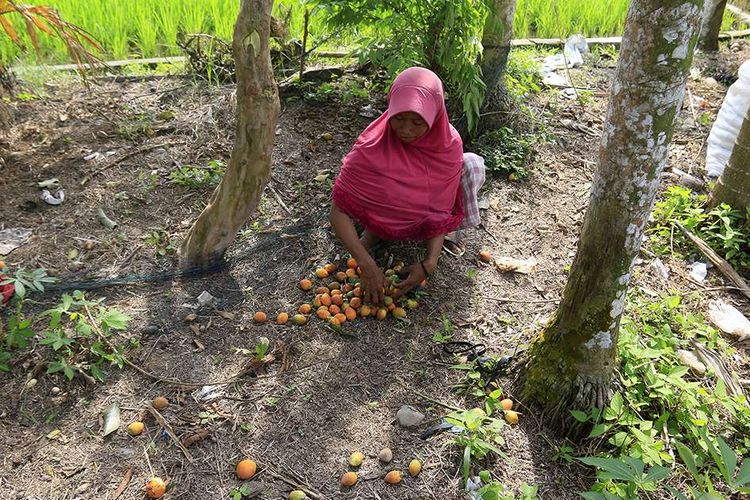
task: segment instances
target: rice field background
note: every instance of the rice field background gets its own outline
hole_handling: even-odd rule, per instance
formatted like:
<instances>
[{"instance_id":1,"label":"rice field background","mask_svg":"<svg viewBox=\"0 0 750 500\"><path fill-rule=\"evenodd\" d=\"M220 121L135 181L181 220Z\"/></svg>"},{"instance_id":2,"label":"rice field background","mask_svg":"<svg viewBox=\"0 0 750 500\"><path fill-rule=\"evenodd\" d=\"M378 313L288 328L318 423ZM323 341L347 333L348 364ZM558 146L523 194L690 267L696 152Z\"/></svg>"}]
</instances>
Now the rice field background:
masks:
<instances>
[{"instance_id":1,"label":"rice field background","mask_svg":"<svg viewBox=\"0 0 750 500\"><path fill-rule=\"evenodd\" d=\"M181 51L177 44L178 34L206 33L230 40L240 0L131 0L123 1L101 0L30 0L30 3L50 5L58 9L67 20L84 28L100 42L104 49L103 59L120 59L180 55ZM629 0L518 0L514 29L515 37L563 37L580 32L588 37L617 35L621 33ZM355 48L356 34L348 33L333 36L323 22L324 10L313 11L310 27L311 46L322 41L321 48L329 49ZM277 17L288 20L289 35L293 38L301 38L304 10L310 3L303 0L283 0L274 2L274 10ZM68 62L63 44L42 35L40 42L43 63ZM0 61L7 64L19 60L37 60L30 53L23 54L4 36L0 36ZM723 30L746 28L727 10L723 24ZM17 27L22 31L22 27L16 18Z\"/></svg>"}]
</instances>

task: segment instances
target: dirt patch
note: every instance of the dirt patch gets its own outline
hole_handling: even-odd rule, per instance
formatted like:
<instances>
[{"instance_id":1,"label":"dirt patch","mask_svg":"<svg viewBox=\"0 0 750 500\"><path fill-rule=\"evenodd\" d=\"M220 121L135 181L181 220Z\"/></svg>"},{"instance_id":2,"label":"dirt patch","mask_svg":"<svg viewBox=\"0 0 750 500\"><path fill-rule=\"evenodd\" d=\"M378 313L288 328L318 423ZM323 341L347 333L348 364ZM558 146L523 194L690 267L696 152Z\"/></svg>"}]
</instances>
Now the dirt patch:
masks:
<instances>
[{"instance_id":1,"label":"dirt patch","mask_svg":"<svg viewBox=\"0 0 750 500\"><path fill-rule=\"evenodd\" d=\"M587 67L573 72L574 80L589 90L584 101L570 100L556 93L541 93L531 105L554 140L537 147L531 177L522 183L492 178L485 187L484 228L465 233L467 254L459 259L444 257L421 307L409 314L409 323L365 321L347 325L343 336L313 320L303 327L252 324L255 310L293 312L306 297L296 286L298 280L343 251L326 223L331 183L314 179L326 170L333 178L343 156L370 119L361 115L365 105L382 108L382 102L285 99L280 117L271 180L257 214L242 231L230 254L231 265L225 272L195 279L179 279L167 274L156 280L88 291L134 318L123 337L129 341L128 358L147 372L198 384L198 388L161 384L132 369L111 370L105 383L90 386L56 376L40 376L36 387L23 389L38 360L35 352L14 361L13 373L0 375L4 397L0 402L0 482L7 498L102 498L114 492L130 468L133 476L121 498L142 498L142 485L153 472L171 481L170 498L226 498L239 483L232 470L241 457L253 457L262 464L258 479L272 499L287 494L293 482L312 488L327 498L453 498L461 495L460 455L443 434L426 441L395 423L395 413L404 403L416 406L432 424L448 411L442 404L468 408L477 404L468 393L451 389L463 377L431 339L446 317L457 327L453 338L484 342L495 356L525 348L536 328L554 311L572 261L598 153L598 136L605 116L611 67ZM48 97L13 104L17 123L2 143L0 220L4 226L33 228L32 239L5 259L11 267L44 267L67 282L127 275L152 275L175 266L173 250L210 196L211 188L193 189L174 184L171 175L181 167L228 159L233 136L232 87L209 87L173 77L149 82L94 82L91 87L48 85ZM539 485L542 498L573 498L593 480L584 469L552 460L560 440L546 431L530 409L522 408L521 424L504 430L509 459L486 463L495 477L513 489L523 482ZM698 76L691 80L668 164L700 176L708 127L700 119L703 112L713 119L727 87ZM121 432L103 440L99 435L101 410L118 401L126 424L141 415L150 399L163 394L173 403L162 413L180 438L208 429L210 435L182 452L150 417L144 435L134 439ZM253 349L260 336L268 337L278 356L267 378L242 377L240 382L217 386L208 400L200 386L230 378L246 369L249 358L236 349ZM475 258L484 247L497 256L534 257L539 264L532 275L502 274ZM361 483L349 491L337 485L351 451L365 452ZM392 467L403 468L416 456L424 461L424 473L394 488L381 478ZM50 207L40 200L37 182L57 176L67 195L64 204ZM205 290L218 298L220 311L201 311L192 328L184 319L196 297ZM634 285L659 290L693 287L679 275L669 284L654 283L642 264ZM710 70L748 56L743 48L695 65ZM420 249L411 245L391 245L387 251L409 262ZM375 457L384 446L395 452L393 467L380 466ZM119 224L113 231L102 226L96 215L99 208ZM50 306L58 296L42 295L38 309ZM83 159L98 151L101 161Z\"/></svg>"}]
</instances>

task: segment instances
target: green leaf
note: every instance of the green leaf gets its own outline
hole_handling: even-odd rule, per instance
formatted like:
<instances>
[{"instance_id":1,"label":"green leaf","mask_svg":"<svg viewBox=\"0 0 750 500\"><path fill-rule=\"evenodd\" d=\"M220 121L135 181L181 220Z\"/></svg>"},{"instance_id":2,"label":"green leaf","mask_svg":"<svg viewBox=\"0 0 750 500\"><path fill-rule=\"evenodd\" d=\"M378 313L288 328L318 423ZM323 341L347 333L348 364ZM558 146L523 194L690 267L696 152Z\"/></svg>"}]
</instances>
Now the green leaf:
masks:
<instances>
[{"instance_id":1,"label":"green leaf","mask_svg":"<svg viewBox=\"0 0 750 500\"><path fill-rule=\"evenodd\" d=\"M693 477L697 479L698 475L698 471L696 463L695 456L692 451L680 442L675 441L678 453L683 462L686 466Z\"/></svg>"},{"instance_id":2,"label":"green leaf","mask_svg":"<svg viewBox=\"0 0 750 500\"><path fill-rule=\"evenodd\" d=\"M590 438L597 437L603 434L608 430L609 426L610 425L602 423L600 424L596 424L592 429L588 437Z\"/></svg>"},{"instance_id":3,"label":"green leaf","mask_svg":"<svg viewBox=\"0 0 750 500\"><path fill-rule=\"evenodd\" d=\"M582 411L578 410L570 410L571 414L574 418L580 422L584 423L588 421L589 419L589 415Z\"/></svg>"},{"instance_id":4,"label":"green leaf","mask_svg":"<svg viewBox=\"0 0 750 500\"><path fill-rule=\"evenodd\" d=\"M611 458L593 457L583 457L577 459L590 466L597 467L601 471L596 475L603 480L611 480L633 481L640 479L640 475L633 474L633 471L623 460Z\"/></svg>"},{"instance_id":5,"label":"green leaf","mask_svg":"<svg viewBox=\"0 0 750 500\"><path fill-rule=\"evenodd\" d=\"M602 494L598 492L588 491L589 492L585 492L579 493L582 497L588 500L606 500L606 497Z\"/></svg>"},{"instance_id":6,"label":"green leaf","mask_svg":"<svg viewBox=\"0 0 750 500\"><path fill-rule=\"evenodd\" d=\"M105 313L101 315L99 319L102 324L107 326L112 329L117 330L124 330L131 318L124 314L118 310L114 309L107 309Z\"/></svg>"},{"instance_id":7,"label":"green leaf","mask_svg":"<svg viewBox=\"0 0 750 500\"><path fill-rule=\"evenodd\" d=\"M750 482L750 459L745 459L741 464L739 472L736 477L734 482L737 486L741 486L746 484Z\"/></svg>"},{"instance_id":8,"label":"green leaf","mask_svg":"<svg viewBox=\"0 0 750 500\"><path fill-rule=\"evenodd\" d=\"M462 469L464 484L468 484L469 472L470 474L471 454L471 447L467 445L464 450L463 458Z\"/></svg>"},{"instance_id":9,"label":"green leaf","mask_svg":"<svg viewBox=\"0 0 750 500\"><path fill-rule=\"evenodd\" d=\"M737 457L735 453L719 435L716 438L721 455L727 481L730 483L737 465Z\"/></svg>"},{"instance_id":10,"label":"green leaf","mask_svg":"<svg viewBox=\"0 0 750 500\"><path fill-rule=\"evenodd\" d=\"M661 466L653 466L651 468L643 479L643 482L654 481L652 482L657 483L667 477L671 474L671 469Z\"/></svg>"}]
</instances>

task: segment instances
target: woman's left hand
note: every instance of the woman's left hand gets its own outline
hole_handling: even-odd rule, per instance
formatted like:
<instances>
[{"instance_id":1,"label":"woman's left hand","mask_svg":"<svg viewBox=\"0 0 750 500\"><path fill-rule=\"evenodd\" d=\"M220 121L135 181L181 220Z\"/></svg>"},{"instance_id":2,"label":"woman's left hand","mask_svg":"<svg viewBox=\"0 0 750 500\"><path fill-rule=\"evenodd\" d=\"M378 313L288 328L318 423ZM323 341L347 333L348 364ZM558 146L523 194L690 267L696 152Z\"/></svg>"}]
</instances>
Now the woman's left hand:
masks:
<instances>
[{"instance_id":1,"label":"woman's left hand","mask_svg":"<svg viewBox=\"0 0 750 500\"><path fill-rule=\"evenodd\" d=\"M422 265L418 262L405 268L404 272L409 274L406 279L398 282L394 285L397 289L395 293L396 297L402 296L410 291L428 277L425 273ZM436 265L428 261L424 261L423 264L429 274L430 273L434 272Z\"/></svg>"}]
</instances>

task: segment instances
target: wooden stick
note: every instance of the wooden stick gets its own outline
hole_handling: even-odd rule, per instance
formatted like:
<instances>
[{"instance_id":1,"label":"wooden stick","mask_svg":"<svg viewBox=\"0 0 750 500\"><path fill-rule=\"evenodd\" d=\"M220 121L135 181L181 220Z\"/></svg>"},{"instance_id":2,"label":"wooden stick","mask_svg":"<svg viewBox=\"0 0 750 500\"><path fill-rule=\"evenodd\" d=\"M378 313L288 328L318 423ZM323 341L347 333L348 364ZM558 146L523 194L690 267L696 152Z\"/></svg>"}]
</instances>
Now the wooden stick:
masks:
<instances>
[{"instance_id":1,"label":"wooden stick","mask_svg":"<svg viewBox=\"0 0 750 500\"><path fill-rule=\"evenodd\" d=\"M280 480L293 487L304 491L307 496L316 500L324 500L325 497L298 478L292 479L274 470L270 465L259 463L260 466L264 468L265 472L276 479Z\"/></svg>"},{"instance_id":2,"label":"wooden stick","mask_svg":"<svg viewBox=\"0 0 750 500\"><path fill-rule=\"evenodd\" d=\"M131 466L126 472L118 487L115 491L111 499L112 500L117 500L121 495L127 487L132 477L133 469Z\"/></svg>"},{"instance_id":3,"label":"wooden stick","mask_svg":"<svg viewBox=\"0 0 750 500\"><path fill-rule=\"evenodd\" d=\"M165 431L181 451L190 463L193 463L193 459L191 455L187 449L177 437L174 433L171 427L164 417L154 408L152 406L148 406L147 409L151 414L164 429Z\"/></svg>"},{"instance_id":4,"label":"wooden stick","mask_svg":"<svg viewBox=\"0 0 750 500\"><path fill-rule=\"evenodd\" d=\"M682 224L676 223L678 227L693 243L717 268L720 272L736 286L746 298L750 299L750 287L746 281L740 276L726 260L721 257L702 240L687 229Z\"/></svg>"}]
</instances>

